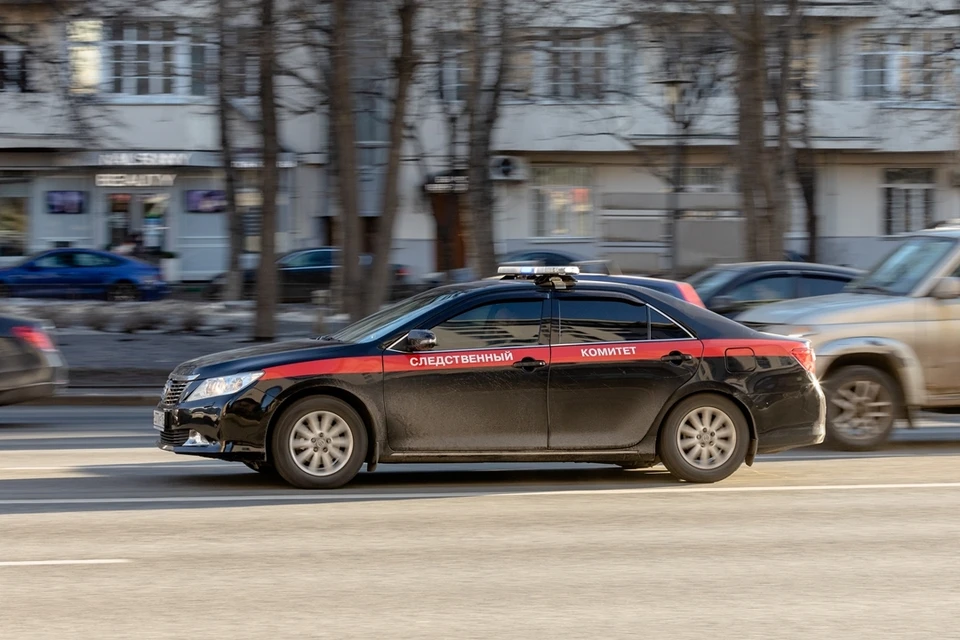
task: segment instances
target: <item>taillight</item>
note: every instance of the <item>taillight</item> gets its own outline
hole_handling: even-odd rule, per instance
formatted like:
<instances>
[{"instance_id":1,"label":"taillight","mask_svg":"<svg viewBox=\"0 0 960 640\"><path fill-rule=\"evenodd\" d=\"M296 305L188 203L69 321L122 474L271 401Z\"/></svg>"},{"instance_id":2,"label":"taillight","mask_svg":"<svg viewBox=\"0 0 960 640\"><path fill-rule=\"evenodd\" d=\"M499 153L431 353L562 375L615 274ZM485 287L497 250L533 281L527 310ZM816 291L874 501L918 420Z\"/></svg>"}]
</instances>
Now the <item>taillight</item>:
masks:
<instances>
[{"instance_id":1,"label":"taillight","mask_svg":"<svg viewBox=\"0 0 960 640\"><path fill-rule=\"evenodd\" d=\"M43 351L51 351L55 350L53 343L47 333L40 329L29 326L17 326L12 328L12 334L16 337L30 344L36 348Z\"/></svg>"},{"instance_id":2,"label":"taillight","mask_svg":"<svg viewBox=\"0 0 960 640\"><path fill-rule=\"evenodd\" d=\"M400 277L406 277L409 273L408 269L405 267L398 267L396 271L396 275Z\"/></svg>"},{"instance_id":3,"label":"taillight","mask_svg":"<svg viewBox=\"0 0 960 640\"><path fill-rule=\"evenodd\" d=\"M808 344L791 349L791 354L809 373L815 373L815 363L816 359L814 351Z\"/></svg>"},{"instance_id":4,"label":"taillight","mask_svg":"<svg viewBox=\"0 0 960 640\"><path fill-rule=\"evenodd\" d=\"M677 284L682 299L689 303L693 304L702 308L706 308L704 304L694 288L689 283L681 282Z\"/></svg>"}]
</instances>

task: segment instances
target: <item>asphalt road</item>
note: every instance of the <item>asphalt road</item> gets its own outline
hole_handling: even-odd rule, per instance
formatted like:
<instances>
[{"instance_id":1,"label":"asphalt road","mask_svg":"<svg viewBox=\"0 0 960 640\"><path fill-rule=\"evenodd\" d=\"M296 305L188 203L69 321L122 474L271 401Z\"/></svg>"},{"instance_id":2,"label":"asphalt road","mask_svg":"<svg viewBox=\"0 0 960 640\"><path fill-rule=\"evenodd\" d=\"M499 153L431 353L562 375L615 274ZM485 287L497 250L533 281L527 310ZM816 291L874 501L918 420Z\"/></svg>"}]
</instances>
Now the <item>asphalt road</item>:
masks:
<instances>
[{"instance_id":1,"label":"asphalt road","mask_svg":"<svg viewBox=\"0 0 960 640\"><path fill-rule=\"evenodd\" d=\"M12 407L0 409L0 636L7 638L249 638L258 637L369 638L571 638L652 635L665 638L960 638L960 562L954 549L960 534L960 422L948 419L915 432L901 432L888 450L861 456L812 449L765 457L717 486L687 486L671 480L662 469L626 472L597 465L518 465L383 467L335 493L298 492L267 481L240 465L180 459L153 449L149 408Z\"/></svg>"}]
</instances>

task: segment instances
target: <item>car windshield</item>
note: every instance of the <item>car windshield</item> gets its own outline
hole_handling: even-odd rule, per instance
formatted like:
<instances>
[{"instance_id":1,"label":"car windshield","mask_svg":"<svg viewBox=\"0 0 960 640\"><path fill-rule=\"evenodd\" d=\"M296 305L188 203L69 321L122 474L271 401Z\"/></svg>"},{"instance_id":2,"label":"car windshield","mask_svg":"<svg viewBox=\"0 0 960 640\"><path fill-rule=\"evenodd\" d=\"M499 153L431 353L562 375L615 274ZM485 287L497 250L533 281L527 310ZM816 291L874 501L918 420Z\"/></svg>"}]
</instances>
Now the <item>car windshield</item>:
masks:
<instances>
[{"instance_id":1,"label":"car windshield","mask_svg":"<svg viewBox=\"0 0 960 640\"><path fill-rule=\"evenodd\" d=\"M721 289L733 280L738 274L737 270L723 269L708 269L692 276L687 282L692 286L702 300L708 300L718 293Z\"/></svg>"},{"instance_id":2,"label":"car windshield","mask_svg":"<svg viewBox=\"0 0 960 640\"><path fill-rule=\"evenodd\" d=\"M913 237L902 244L869 272L860 278L853 281L846 287L847 291L893 295L906 295L912 292L946 255L956 247L956 241L949 238Z\"/></svg>"},{"instance_id":3,"label":"car windshield","mask_svg":"<svg viewBox=\"0 0 960 640\"><path fill-rule=\"evenodd\" d=\"M382 340L400 327L422 315L464 294L464 290L438 290L426 292L399 302L383 309L346 327L329 337L335 340L343 342L366 342Z\"/></svg>"}]
</instances>

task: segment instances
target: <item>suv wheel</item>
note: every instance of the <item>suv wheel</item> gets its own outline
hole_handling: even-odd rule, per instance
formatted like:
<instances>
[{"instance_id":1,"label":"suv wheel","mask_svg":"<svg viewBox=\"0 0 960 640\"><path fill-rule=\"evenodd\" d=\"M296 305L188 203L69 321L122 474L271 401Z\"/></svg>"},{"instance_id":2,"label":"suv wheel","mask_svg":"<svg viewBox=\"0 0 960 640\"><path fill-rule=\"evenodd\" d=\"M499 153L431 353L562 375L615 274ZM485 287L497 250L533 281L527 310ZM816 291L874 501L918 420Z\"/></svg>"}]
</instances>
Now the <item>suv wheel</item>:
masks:
<instances>
[{"instance_id":1,"label":"suv wheel","mask_svg":"<svg viewBox=\"0 0 960 640\"><path fill-rule=\"evenodd\" d=\"M281 477L293 486L304 489L333 489L344 485L354 478L362 466L367 450L367 435L363 421L354 409L344 401L326 395L300 400L284 411L273 431L271 442L271 462Z\"/></svg>"},{"instance_id":2,"label":"suv wheel","mask_svg":"<svg viewBox=\"0 0 960 640\"><path fill-rule=\"evenodd\" d=\"M857 365L845 367L830 375L823 383L827 398L827 431L826 438L828 446L847 451L868 451L877 449L886 442L895 425L899 393L895 381L885 372L870 366Z\"/></svg>"},{"instance_id":3,"label":"suv wheel","mask_svg":"<svg viewBox=\"0 0 960 640\"><path fill-rule=\"evenodd\" d=\"M682 401L670 412L659 433L660 457L667 470L676 477L687 482L704 483L718 482L732 475L744 462L750 438L749 427L743 414L733 402L721 396L710 394L703 394L690 397Z\"/></svg>"}]
</instances>

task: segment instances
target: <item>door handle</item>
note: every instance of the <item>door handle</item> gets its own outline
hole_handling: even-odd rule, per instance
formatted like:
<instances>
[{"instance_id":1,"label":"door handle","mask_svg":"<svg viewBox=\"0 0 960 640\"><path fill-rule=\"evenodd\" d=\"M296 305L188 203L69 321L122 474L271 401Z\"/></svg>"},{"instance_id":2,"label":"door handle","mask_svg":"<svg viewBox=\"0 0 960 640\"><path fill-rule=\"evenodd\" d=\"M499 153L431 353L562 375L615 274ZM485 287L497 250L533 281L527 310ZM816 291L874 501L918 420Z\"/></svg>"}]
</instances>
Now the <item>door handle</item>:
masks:
<instances>
[{"instance_id":1,"label":"door handle","mask_svg":"<svg viewBox=\"0 0 960 640\"><path fill-rule=\"evenodd\" d=\"M542 360L538 360L528 357L512 364L513 367L529 371L546 366L546 362Z\"/></svg>"},{"instance_id":2,"label":"door handle","mask_svg":"<svg viewBox=\"0 0 960 640\"><path fill-rule=\"evenodd\" d=\"M693 356L678 351L674 351L661 358L661 361L667 363L675 364L679 365L685 362L689 362L693 361Z\"/></svg>"}]
</instances>

